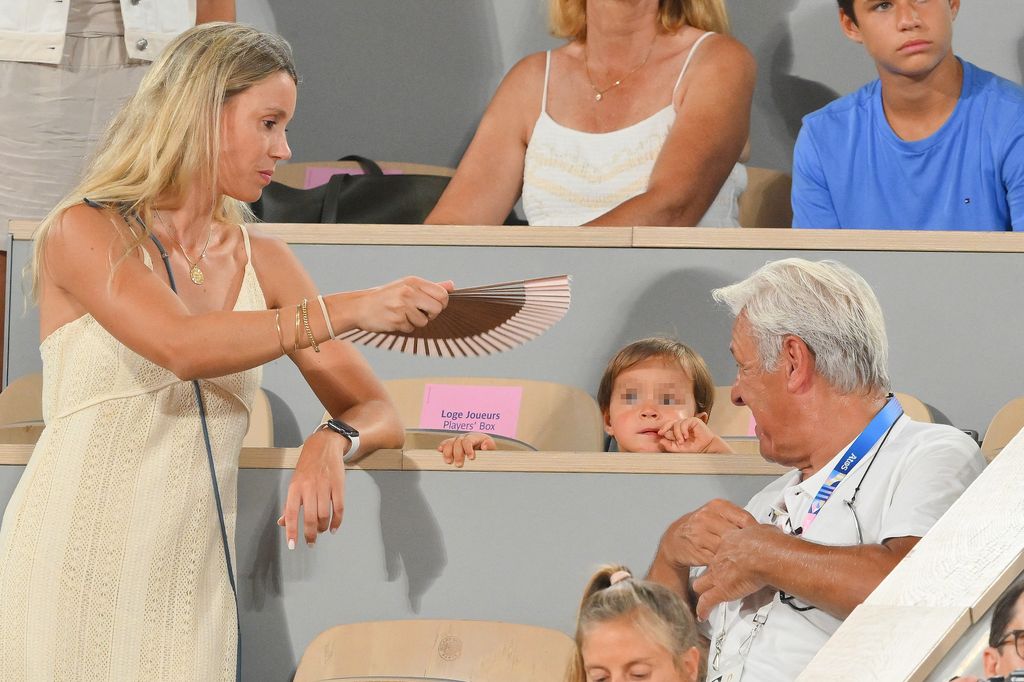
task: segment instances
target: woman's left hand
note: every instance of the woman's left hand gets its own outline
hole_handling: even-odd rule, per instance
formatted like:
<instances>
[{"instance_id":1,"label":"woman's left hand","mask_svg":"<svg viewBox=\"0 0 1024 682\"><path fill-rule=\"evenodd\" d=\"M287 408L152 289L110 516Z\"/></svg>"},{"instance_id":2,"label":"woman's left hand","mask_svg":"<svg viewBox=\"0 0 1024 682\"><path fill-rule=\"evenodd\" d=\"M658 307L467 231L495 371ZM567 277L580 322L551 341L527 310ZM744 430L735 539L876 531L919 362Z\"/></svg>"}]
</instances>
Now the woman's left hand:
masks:
<instances>
[{"instance_id":1,"label":"woman's left hand","mask_svg":"<svg viewBox=\"0 0 1024 682\"><path fill-rule=\"evenodd\" d=\"M329 529L333 534L340 527L344 506L344 491L345 471L343 456L350 443L347 439L327 429L321 429L309 436L304 443L289 486L283 516L278 519L278 525L284 526L289 549L294 549L301 525L307 545L313 546L319 534Z\"/></svg>"}]
</instances>

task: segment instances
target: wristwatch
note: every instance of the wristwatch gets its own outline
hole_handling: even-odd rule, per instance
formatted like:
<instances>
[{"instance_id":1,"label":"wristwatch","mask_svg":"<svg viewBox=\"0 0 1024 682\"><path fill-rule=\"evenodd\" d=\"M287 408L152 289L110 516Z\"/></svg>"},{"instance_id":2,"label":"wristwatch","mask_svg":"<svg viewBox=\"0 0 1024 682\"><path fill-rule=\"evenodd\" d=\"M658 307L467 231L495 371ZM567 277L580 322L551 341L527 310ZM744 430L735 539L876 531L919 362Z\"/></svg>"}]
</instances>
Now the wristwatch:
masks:
<instances>
[{"instance_id":1,"label":"wristwatch","mask_svg":"<svg viewBox=\"0 0 1024 682\"><path fill-rule=\"evenodd\" d=\"M354 458L358 451L360 442L359 431L341 420L331 418L321 424L318 430L326 428L341 435L350 441L350 447L343 457L343 461L346 462Z\"/></svg>"}]
</instances>

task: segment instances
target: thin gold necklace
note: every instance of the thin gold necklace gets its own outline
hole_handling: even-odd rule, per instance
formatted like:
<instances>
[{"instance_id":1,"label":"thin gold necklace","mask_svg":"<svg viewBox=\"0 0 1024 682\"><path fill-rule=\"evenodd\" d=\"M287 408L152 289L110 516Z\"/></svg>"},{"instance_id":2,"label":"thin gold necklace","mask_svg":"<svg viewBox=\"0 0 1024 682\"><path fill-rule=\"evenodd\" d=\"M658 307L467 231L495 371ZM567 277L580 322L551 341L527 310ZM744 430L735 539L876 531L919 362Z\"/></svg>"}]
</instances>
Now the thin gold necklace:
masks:
<instances>
[{"instance_id":1,"label":"thin gold necklace","mask_svg":"<svg viewBox=\"0 0 1024 682\"><path fill-rule=\"evenodd\" d=\"M606 93L616 87L620 86L622 82L639 70L647 63L653 51L653 47L658 34L656 30L646 55L640 63L607 87L603 89L599 89L594 83L589 66L589 54L586 41L584 44L584 60L586 72L589 83L595 94L593 99L597 102L600 102Z\"/></svg>"},{"instance_id":2,"label":"thin gold necklace","mask_svg":"<svg viewBox=\"0 0 1024 682\"><path fill-rule=\"evenodd\" d=\"M168 234L178 246L187 262L189 266L189 275L192 282L196 285L202 285L205 281L205 276L199 266L200 262L205 257L212 235L213 222L211 221L206 242L200 254L194 263L189 257L183 246L173 233L167 226L159 212L156 212L157 217L163 227Z\"/></svg>"}]
</instances>

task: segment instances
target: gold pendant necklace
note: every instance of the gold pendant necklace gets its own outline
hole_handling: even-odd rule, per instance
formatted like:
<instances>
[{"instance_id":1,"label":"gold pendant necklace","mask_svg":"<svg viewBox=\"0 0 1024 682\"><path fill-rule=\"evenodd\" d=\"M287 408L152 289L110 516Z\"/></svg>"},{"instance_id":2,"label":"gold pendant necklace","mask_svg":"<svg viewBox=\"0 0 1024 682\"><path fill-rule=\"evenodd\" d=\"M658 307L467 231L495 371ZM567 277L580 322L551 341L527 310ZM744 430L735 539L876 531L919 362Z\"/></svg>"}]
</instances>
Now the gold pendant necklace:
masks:
<instances>
[{"instance_id":1,"label":"gold pendant necklace","mask_svg":"<svg viewBox=\"0 0 1024 682\"><path fill-rule=\"evenodd\" d=\"M639 70L647 63L653 51L654 43L658 35L656 31L650 45L647 53L643 60L636 66L604 89L599 89L595 84L590 71L589 64L589 55L587 47L587 43L584 43L584 60L587 77L590 85L594 93L594 100L599 103L607 92L621 85L622 82Z\"/></svg>"},{"instance_id":2,"label":"gold pendant necklace","mask_svg":"<svg viewBox=\"0 0 1024 682\"><path fill-rule=\"evenodd\" d=\"M156 212L157 217L161 224L178 246L189 266L189 275L192 282L197 286L205 283L205 276L200 267L200 261L205 257L212 235L212 221L211 221L206 242L200 254L194 263L192 262L184 248L180 242L174 235L172 231L168 229L159 212Z\"/></svg>"}]
</instances>

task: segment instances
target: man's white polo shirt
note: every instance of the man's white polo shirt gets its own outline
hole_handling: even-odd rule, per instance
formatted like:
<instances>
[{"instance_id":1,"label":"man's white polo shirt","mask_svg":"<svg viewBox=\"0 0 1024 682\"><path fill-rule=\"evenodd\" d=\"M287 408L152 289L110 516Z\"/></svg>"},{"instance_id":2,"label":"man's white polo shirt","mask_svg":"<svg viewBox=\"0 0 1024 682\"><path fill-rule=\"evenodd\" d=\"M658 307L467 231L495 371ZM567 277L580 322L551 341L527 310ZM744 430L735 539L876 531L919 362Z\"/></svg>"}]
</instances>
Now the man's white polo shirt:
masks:
<instances>
[{"instance_id":1,"label":"man's white polo shirt","mask_svg":"<svg viewBox=\"0 0 1024 682\"><path fill-rule=\"evenodd\" d=\"M985 462L975 441L952 426L914 422L904 415L900 417L883 443L875 445L869 453L839 485L810 528L801 535L806 540L829 545L877 544L891 538L924 535L983 469ZM794 680L842 622L817 608L799 611L780 601L778 591L767 588L742 600L717 606L700 629L711 640L708 679L714 679L715 640L724 632L717 670L738 669L736 664L745 659L742 675L730 682L787 682ZM780 513L792 519L786 529L800 528L810 503L850 445L820 470L801 483L798 470L782 476L753 497L745 507L759 522L783 524ZM767 620L751 640L755 615L763 606ZM691 570L691 581L704 571L703 566ZM793 606L808 606L794 599ZM859 485L855 500L849 503Z\"/></svg>"}]
</instances>

